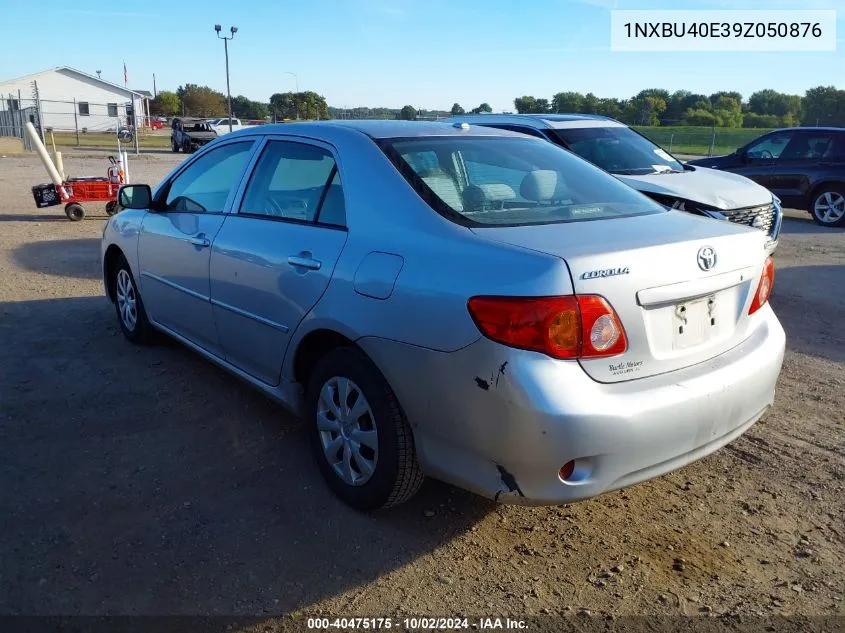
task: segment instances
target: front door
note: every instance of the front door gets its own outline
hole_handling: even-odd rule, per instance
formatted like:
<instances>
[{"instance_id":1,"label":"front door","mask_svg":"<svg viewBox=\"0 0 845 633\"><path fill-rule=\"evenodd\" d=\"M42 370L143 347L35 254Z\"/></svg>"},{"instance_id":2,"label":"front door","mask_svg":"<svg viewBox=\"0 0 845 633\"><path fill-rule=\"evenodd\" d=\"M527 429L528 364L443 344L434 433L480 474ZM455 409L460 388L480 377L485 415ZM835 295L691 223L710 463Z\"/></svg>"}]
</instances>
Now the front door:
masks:
<instances>
[{"instance_id":1,"label":"front door","mask_svg":"<svg viewBox=\"0 0 845 633\"><path fill-rule=\"evenodd\" d=\"M780 156L795 135L794 131L785 131L768 134L758 139L746 147L741 157L741 163L729 170L747 177L777 194L772 187L772 177L775 166Z\"/></svg>"},{"instance_id":2,"label":"front door","mask_svg":"<svg viewBox=\"0 0 845 633\"><path fill-rule=\"evenodd\" d=\"M210 247L222 224L232 196L239 184L255 141L249 140L222 145L199 156L159 191L155 203L156 208L144 218L139 239L139 257L141 293L150 319L214 354L221 355L209 299L209 267Z\"/></svg>"},{"instance_id":3,"label":"front door","mask_svg":"<svg viewBox=\"0 0 845 633\"><path fill-rule=\"evenodd\" d=\"M284 355L292 333L326 290L347 237L344 197L335 159L329 147L305 142L271 139L266 142L243 194L238 210L228 215L212 247L210 272L212 308L226 359L241 370L268 384L278 384Z\"/></svg>"}]
</instances>

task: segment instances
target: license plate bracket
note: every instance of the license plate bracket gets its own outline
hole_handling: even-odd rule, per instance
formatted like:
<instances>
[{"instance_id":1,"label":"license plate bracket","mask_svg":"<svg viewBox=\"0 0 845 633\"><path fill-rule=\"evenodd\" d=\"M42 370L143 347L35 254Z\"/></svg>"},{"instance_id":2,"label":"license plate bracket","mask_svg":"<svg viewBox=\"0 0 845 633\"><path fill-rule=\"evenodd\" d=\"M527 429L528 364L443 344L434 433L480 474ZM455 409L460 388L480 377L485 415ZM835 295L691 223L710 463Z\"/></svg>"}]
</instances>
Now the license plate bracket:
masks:
<instances>
[{"instance_id":1,"label":"license plate bracket","mask_svg":"<svg viewBox=\"0 0 845 633\"><path fill-rule=\"evenodd\" d=\"M716 305L716 295L715 294L675 304L673 319L673 349L684 349L706 343L718 331L718 325Z\"/></svg>"}]
</instances>

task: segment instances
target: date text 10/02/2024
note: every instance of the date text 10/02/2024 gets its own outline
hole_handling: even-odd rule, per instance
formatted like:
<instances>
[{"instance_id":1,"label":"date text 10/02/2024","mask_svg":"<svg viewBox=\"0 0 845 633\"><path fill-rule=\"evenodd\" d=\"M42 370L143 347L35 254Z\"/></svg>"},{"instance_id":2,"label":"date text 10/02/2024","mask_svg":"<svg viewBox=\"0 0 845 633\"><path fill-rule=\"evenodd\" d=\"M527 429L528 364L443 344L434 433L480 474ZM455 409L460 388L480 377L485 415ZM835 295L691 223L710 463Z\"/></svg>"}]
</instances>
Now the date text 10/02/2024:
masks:
<instances>
[{"instance_id":1,"label":"date text 10/02/2024","mask_svg":"<svg viewBox=\"0 0 845 633\"><path fill-rule=\"evenodd\" d=\"M428 617L403 617L397 618L379 617L361 618L353 617L349 618L307 618L307 629L318 630L371 630L375 629L432 630L464 630L468 629L485 630L521 630L529 627L524 620L507 618L485 617L472 619L461 617L448 618Z\"/></svg>"}]
</instances>

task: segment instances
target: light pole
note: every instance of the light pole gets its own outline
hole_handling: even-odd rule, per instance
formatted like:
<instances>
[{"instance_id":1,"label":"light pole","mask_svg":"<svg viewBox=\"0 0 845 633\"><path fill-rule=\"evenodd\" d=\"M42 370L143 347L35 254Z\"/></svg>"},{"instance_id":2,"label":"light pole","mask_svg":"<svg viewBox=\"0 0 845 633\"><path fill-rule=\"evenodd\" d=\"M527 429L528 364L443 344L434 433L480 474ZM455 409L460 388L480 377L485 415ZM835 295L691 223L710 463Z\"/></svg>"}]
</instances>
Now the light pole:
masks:
<instances>
[{"instance_id":1,"label":"light pole","mask_svg":"<svg viewBox=\"0 0 845 633\"><path fill-rule=\"evenodd\" d=\"M218 37L224 41L224 45L226 65L227 98L228 104L229 132L232 132L232 110L230 89L229 80L228 43L228 41L233 39L238 30L235 26L230 26L230 31L231 35L229 37L221 36L221 25L218 24L214 27Z\"/></svg>"}]
</instances>

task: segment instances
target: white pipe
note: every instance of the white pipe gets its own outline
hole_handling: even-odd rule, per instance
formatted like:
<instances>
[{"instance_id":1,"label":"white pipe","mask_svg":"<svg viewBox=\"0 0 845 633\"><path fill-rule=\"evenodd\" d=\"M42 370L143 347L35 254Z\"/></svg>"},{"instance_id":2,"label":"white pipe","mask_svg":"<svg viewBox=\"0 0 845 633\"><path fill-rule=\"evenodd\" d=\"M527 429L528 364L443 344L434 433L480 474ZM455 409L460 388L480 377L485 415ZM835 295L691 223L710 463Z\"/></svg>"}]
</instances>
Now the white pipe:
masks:
<instances>
[{"instance_id":1,"label":"white pipe","mask_svg":"<svg viewBox=\"0 0 845 633\"><path fill-rule=\"evenodd\" d=\"M33 125L32 122L26 122L26 128L31 140L32 144L39 156L49 176L54 184L58 187L62 185L62 178L57 170Z\"/></svg>"},{"instance_id":2,"label":"white pipe","mask_svg":"<svg viewBox=\"0 0 845 633\"><path fill-rule=\"evenodd\" d=\"M128 166L128 152L124 151L122 155L123 157L124 183L130 183L129 169Z\"/></svg>"},{"instance_id":3,"label":"white pipe","mask_svg":"<svg viewBox=\"0 0 845 633\"><path fill-rule=\"evenodd\" d=\"M66 178L66 174L64 170L63 161L61 152L56 152L55 155L56 159L55 164L56 162L56 168L61 177L64 179Z\"/></svg>"}]
</instances>

